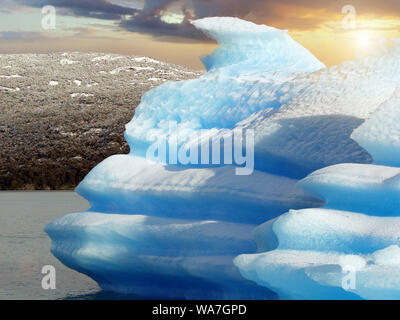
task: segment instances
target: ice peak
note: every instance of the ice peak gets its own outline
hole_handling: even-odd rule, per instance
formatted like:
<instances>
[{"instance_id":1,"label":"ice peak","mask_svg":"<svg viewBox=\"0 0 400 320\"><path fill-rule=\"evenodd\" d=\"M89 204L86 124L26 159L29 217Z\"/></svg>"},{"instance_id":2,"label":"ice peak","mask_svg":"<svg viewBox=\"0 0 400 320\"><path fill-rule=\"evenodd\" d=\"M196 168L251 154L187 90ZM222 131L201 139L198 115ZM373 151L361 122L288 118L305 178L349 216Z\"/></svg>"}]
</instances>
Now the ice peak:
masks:
<instances>
[{"instance_id":1,"label":"ice peak","mask_svg":"<svg viewBox=\"0 0 400 320\"><path fill-rule=\"evenodd\" d=\"M255 38L263 38L267 39L278 38L283 38L287 34L288 30L282 30L266 25L258 25L252 22L232 17L209 17L204 19L195 20L191 22L194 26L208 36L218 41L220 44L231 40L241 38L241 39L250 41Z\"/></svg>"},{"instance_id":2,"label":"ice peak","mask_svg":"<svg viewBox=\"0 0 400 320\"><path fill-rule=\"evenodd\" d=\"M223 67L228 67L223 71L227 74L242 74L251 71L264 72L266 76L269 74L274 74L275 79L278 74L285 77L301 72L311 72L316 71L325 67L313 54L291 38L287 30L281 30L265 25L258 25L254 23L237 18L227 17L212 17L191 21L194 26L208 36L218 41L220 46L211 55L201 58L207 70L219 69ZM229 67L234 65L234 69Z\"/></svg>"}]
</instances>

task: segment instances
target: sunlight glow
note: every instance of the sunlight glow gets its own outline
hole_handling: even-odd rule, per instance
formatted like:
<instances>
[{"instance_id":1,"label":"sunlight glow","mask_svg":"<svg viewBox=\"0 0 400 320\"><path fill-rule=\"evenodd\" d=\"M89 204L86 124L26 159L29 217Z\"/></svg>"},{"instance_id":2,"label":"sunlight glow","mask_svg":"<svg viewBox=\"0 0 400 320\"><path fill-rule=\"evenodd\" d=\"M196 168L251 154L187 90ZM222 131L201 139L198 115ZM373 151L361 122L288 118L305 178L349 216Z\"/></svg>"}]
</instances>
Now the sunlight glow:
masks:
<instances>
[{"instance_id":1,"label":"sunlight glow","mask_svg":"<svg viewBox=\"0 0 400 320\"><path fill-rule=\"evenodd\" d=\"M362 34L359 38L358 40L359 40L360 45L363 50L367 50L369 48L371 41L370 37L366 34Z\"/></svg>"},{"instance_id":2,"label":"sunlight glow","mask_svg":"<svg viewBox=\"0 0 400 320\"><path fill-rule=\"evenodd\" d=\"M161 16L161 20L167 23L172 24L178 24L182 23L184 19L184 15L180 14L172 13L168 13Z\"/></svg>"}]
</instances>

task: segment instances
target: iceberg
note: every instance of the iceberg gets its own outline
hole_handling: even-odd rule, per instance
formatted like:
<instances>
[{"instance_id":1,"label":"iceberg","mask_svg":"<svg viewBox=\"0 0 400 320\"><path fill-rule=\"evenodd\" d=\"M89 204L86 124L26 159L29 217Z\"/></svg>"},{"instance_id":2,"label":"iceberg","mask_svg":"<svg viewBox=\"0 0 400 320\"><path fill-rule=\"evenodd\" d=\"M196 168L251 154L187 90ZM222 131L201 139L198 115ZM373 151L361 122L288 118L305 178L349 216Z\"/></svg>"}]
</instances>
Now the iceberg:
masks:
<instances>
[{"instance_id":1,"label":"iceberg","mask_svg":"<svg viewBox=\"0 0 400 320\"><path fill-rule=\"evenodd\" d=\"M313 173L298 183L303 190L325 202L324 207L298 210L291 210L287 213L258 227L255 232L259 253L250 255L241 255L234 260L241 271L243 276L278 293L281 298L292 299L400 299L400 255L400 168L396 160L400 139L400 133L398 121L400 114L399 88L393 96L380 106L376 112L352 134L353 138L374 156L375 162L381 164L340 164L321 169Z\"/></svg>"},{"instance_id":2,"label":"iceberg","mask_svg":"<svg viewBox=\"0 0 400 320\"><path fill-rule=\"evenodd\" d=\"M52 253L65 265L93 278L103 289L150 298L225 299L274 299L295 294L268 280L257 268L267 268L268 263L257 263L260 257L257 252L275 255L281 242L286 239L285 254L295 262L287 268L277 264L283 257L271 258L275 267L266 272L278 281L286 276L285 282L291 287L296 276L295 266L309 263L307 259L296 261L296 252L301 253L318 229L306 229L307 223L299 224L294 235L285 227L297 213L323 206L326 193L317 188L308 187L307 178L299 186L297 182L316 170L346 162L354 163L354 181L361 169L373 167L371 154L351 138L352 133L392 95L400 79L400 46L384 48L377 54L328 69L306 49L292 39L286 31L227 17L194 20L193 25L219 42L220 46L210 55L201 59L208 71L197 79L177 82L167 82L145 94L131 122L126 125L125 137L131 148L130 154L112 156L95 167L75 190L90 202L90 210L71 214L51 222L45 229L52 240ZM397 190L393 183L384 184L381 178L394 179L396 171L389 169L384 172L365 174L364 180L369 180L375 201L369 212L373 216L375 207L387 213L379 219L396 219L396 201L388 195L383 208L379 205L378 194L385 194L384 190ZM364 237L363 230L351 229L342 231L349 239L344 255L359 252L351 249L353 233L374 243L375 257L381 263L396 250L395 232L372 232ZM332 215L332 220L319 216L312 224L326 226L331 240L327 245L339 247L334 226L339 217ZM311 259L332 262L343 258L340 254L332 256L325 252L310 251ZM356 223L364 221L359 212L349 213L349 218ZM354 208L351 198L342 210ZM291 246L297 233L299 241L295 250ZM326 185L333 207L337 203ZM305 283L314 282L299 272ZM338 184L334 173L325 173ZM343 183L341 193L346 194L347 185ZM371 227L387 223L373 221ZM319 208L322 215L331 208ZM359 190L361 183L350 190ZM390 269L397 259L391 259ZM320 239L312 245L323 244Z\"/></svg>"},{"instance_id":3,"label":"iceberg","mask_svg":"<svg viewBox=\"0 0 400 320\"><path fill-rule=\"evenodd\" d=\"M380 106L379 110L375 114L373 118L355 130L352 136L363 148L368 150L373 157L374 163L395 166L400 166L400 113L396 111L399 109L400 101L400 87L398 87L393 96Z\"/></svg>"}]
</instances>

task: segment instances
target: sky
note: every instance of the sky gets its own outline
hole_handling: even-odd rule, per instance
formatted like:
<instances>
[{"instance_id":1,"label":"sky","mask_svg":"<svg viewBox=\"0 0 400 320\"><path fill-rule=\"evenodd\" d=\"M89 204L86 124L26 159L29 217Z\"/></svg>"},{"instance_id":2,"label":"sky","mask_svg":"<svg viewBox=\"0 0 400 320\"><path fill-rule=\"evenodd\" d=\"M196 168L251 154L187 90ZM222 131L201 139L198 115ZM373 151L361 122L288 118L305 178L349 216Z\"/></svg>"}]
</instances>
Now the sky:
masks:
<instances>
[{"instance_id":1,"label":"sky","mask_svg":"<svg viewBox=\"0 0 400 320\"><path fill-rule=\"evenodd\" d=\"M198 69L202 68L199 57L212 52L216 44L194 29L190 23L191 19L213 16L234 16L260 24L264 24L289 31L290 35L313 53L323 62L329 66L337 64L373 50L382 45L382 41L400 37L400 0L341 0L335 1L315 0L77 0L0 0L0 53L38 53L76 51L115 53L145 56ZM53 11L43 10L47 6L55 7L55 21L51 15Z\"/></svg>"}]
</instances>

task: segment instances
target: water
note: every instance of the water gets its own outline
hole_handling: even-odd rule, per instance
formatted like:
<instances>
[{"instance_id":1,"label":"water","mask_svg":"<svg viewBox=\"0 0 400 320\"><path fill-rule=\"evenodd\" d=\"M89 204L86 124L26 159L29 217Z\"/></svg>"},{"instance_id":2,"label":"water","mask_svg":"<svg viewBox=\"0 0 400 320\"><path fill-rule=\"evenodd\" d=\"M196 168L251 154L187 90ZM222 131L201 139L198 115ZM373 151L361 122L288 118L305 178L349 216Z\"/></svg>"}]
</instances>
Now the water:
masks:
<instances>
[{"instance_id":1,"label":"water","mask_svg":"<svg viewBox=\"0 0 400 320\"><path fill-rule=\"evenodd\" d=\"M0 192L0 299L105 299L122 298L117 295L110 293L102 292L96 283L86 276L69 269L60 263L50 252L51 243L43 228L51 221L68 213L83 211L89 208L88 202L73 192L52 192L41 191L37 192ZM41 283L43 276L41 270L44 265L53 265L56 270L56 290L43 290Z\"/></svg>"}]
</instances>

